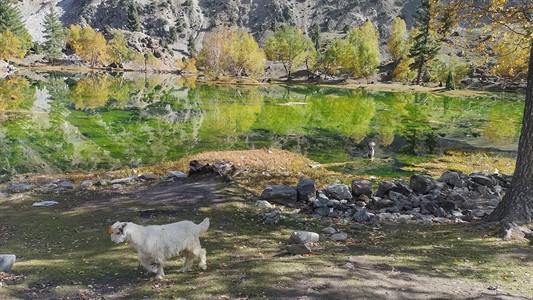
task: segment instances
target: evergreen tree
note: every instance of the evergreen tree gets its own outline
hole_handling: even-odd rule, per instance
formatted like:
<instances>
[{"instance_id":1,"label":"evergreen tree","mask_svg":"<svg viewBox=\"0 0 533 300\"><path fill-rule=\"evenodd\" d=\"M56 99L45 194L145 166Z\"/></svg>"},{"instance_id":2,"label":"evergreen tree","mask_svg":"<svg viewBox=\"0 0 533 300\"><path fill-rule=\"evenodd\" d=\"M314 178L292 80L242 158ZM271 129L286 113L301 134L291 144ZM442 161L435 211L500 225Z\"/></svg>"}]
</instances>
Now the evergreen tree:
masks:
<instances>
[{"instance_id":1,"label":"evergreen tree","mask_svg":"<svg viewBox=\"0 0 533 300\"><path fill-rule=\"evenodd\" d=\"M429 0L422 0L422 3L415 13L415 24L419 32L414 38L413 44L410 49L409 56L415 60L410 66L413 69L417 70L416 84L420 84L424 68L428 62L434 58L440 49L440 46L435 41L431 34L430 27L431 16L430 13L430 4Z\"/></svg>"},{"instance_id":2,"label":"evergreen tree","mask_svg":"<svg viewBox=\"0 0 533 300\"><path fill-rule=\"evenodd\" d=\"M319 27L318 23L314 23L311 29L310 37L314 44L316 50L319 50L320 48L321 37L320 34L320 25Z\"/></svg>"},{"instance_id":3,"label":"evergreen tree","mask_svg":"<svg viewBox=\"0 0 533 300\"><path fill-rule=\"evenodd\" d=\"M53 7L51 5L49 13L45 17L44 22L45 34L46 40L44 44L44 49L45 57L53 64L55 59L62 57L62 50L65 45L65 40L66 36L65 31Z\"/></svg>"},{"instance_id":4,"label":"evergreen tree","mask_svg":"<svg viewBox=\"0 0 533 300\"><path fill-rule=\"evenodd\" d=\"M136 2L132 1L129 7L128 16L128 29L132 31L136 31L140 32L141 30L140 18L137 5Z\"/></svg>"},{"instance_id":5,"label":"evergreen tree","mask_svg":"<svg viewBox=\"0 0 533 300\"><path fill-rule=\"evenodd\" d=\"M31 48L32 44L32 39L24 25L21 18L19 10L13 6L15 0L0 0L0 32L4 32L9 29L20 41L20 49L23 54L27 52Z\"/></svg>"}]
</instances>

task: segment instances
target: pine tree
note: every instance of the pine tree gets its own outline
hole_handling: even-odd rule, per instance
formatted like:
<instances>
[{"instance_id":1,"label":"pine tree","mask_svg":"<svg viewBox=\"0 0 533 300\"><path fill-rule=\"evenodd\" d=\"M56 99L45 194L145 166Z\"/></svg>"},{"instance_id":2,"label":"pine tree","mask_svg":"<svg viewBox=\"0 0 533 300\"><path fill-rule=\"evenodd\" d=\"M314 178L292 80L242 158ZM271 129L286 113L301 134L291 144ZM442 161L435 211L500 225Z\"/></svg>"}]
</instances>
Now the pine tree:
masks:
<instances>
[{"instance_id":1,"label":"pine tree","mask_svg":"<svg viewBox=\"0 0 533 300\"><path fill-rule=\"evenodd\" d=\"M409 57L413 58L414 62L409 66L413 69L417 70L417 75L416 84L420 84L424 68L428 62L434 58L440 49L440 46L435 41L431 34L430 27L431 16L430 15L430 4L429 0L422 0L422 4L415 13L415 24L417 29L419 30L419 34L414 37L413 45L410 49Z\"/></svg>"},{"instance_id":2,"label":"pine tree","mask_svg":"<svg viewBox=\"0 0 533 300\"><path fill-rule=\"evenodd\" d=\"M136 31L140 32L141 30L140 18L137 5L136 2L132 1L129 7L128 16L128 29L132 31Z\"/></svg>"},{"instance_id":3,"label":"pine tree","mask_svg":"<svg viewBox=\"0 0 533 300\"><path fill-rule=\"evenodd\" d=\"M321 37L320 34L320 27L318 23L314 23L311 29L310 37L314 44L316 50L319 50L320 48Z\"/></svg>"},{"instance_id":4,"label":"pine tree","mask_svg":"<svg viewBox=\"0 0 533 300\"><path fill-rule=\"evenodd\" d=\"M32 39L24 25L21 18L20 11L13 6L14 2L13 0L0 0L0 32L4 32L9 29L20 41L20 49L23 54L27 52L31 48L32 44Z\"/></svg>"},{"instance_id":5,"label":"pine tree","mask_svg":"<svg viewBox=\"0 0 533 300\"><path fill-rule=\"evenodd\" d=\"M44 44L44 49L45 57L54 64L55 59L62 57L62 50L65 45L65 40L66 36L65 31L53 7L51 5L49 13L45 16L44 23L46 41Z\"/></svg>"}]
</instances>

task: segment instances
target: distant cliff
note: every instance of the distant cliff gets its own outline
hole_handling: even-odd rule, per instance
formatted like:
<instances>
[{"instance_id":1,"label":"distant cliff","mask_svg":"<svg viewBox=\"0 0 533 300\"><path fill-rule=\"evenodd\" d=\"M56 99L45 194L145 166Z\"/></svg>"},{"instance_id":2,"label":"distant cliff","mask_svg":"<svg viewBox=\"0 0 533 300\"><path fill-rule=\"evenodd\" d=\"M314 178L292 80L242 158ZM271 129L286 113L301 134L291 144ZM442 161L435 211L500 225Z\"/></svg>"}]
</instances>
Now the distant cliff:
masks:
<instances>
[{"instance_id":1,"label":"distant cliff","mask_svg":"<svg viewBox=\"0 0 533 300\"><path fill-rule=\"evenodd\" d=\"M215 0L116 0L112 1L96 0L22 0L19 6L28 29L35 41L43 42L43 20L51 5L55 7L65 26L76 23L103 30L107 27L132 30L132 22L138 22L140 31L154 38L167 39L175 50L185 52L192 40L197 47L201 46L203 34L223 24L247 28L261 44L271 32L274 27L280 24L292 24L308 32L312 26L318 25L322 32L327 33L337 32L360 25L367 20L371 20L379 31L383 39L388 37L391 20L397 16L403 16L409 25L412 21L412 15L421 0L229 0L225 1ZM169 40L169 36L176 37Z\"/></svg>"}]
</instances>

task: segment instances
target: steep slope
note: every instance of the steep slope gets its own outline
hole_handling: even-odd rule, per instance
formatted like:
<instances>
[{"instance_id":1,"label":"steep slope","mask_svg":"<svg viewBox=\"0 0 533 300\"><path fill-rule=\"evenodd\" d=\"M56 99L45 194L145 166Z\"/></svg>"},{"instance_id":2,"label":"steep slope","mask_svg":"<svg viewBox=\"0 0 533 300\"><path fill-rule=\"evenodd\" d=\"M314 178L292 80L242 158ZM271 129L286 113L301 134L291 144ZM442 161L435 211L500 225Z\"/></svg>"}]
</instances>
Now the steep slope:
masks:
<instances>
[{"instance_id":1,"label":"steep slope","mask_svg":"<svg viewBox=\"0 0 533 300\"><path fill-rule=\"evenodd\" d=\"M191 38L196 39L197 45L201 44L202 34L220 25L235 25L246 28L262 43L275 26L281 24L293 24L307 32L315 24L319 25L322 32L338 32L361 24L370 19L378 29L383 39L388 36L390 23L395 16L403 16L410 25L412 18L412 14L418 5L420 0L229 0L225 1L213 0L121 0L115 1L93 0L22 0L19 5L27 26L35 41L43 42L43 21L50 5L55 6L61 17L61 21L67 26L74 23L87 24L102 30L107 26L113 28L128 29L128 20L131 15L129 8L134 2L137 6L142 32L153 37L168 37L171 31L176 30L178 39L175 45L182 49L186 49L186 44Z\"/></svg>"}]
</instances>

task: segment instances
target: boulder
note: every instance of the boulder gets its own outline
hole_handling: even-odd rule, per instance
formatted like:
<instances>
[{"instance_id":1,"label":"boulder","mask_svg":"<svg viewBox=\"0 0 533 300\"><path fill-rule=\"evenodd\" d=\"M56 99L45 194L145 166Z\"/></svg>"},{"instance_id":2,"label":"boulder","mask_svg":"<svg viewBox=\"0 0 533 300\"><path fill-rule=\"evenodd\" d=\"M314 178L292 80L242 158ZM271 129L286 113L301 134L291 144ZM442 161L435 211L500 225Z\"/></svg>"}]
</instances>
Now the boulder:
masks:
<instances>
[{"instance_id":1,"label":"boulder","mask_svg":"<svg viewBox=\"0 0 533 300\"><path fill-rule=\"evenodd\" d=\"M4 272L6 273L10 272L16 260L16 255L12 254L0 254L0 272Z\"/></svg>"},{"instance_id":2,"label":"boulder","mask_svg":"<svg viewBox=\"0 0 533 300\"><path fill-rule=\"evenodd\" d=\"M265 200L272 202L284 205L294 206L297 201L297 192L296 188L288 186L280 185L276 185L272 186L267 186L259 198Z\"/></svg>"},{"instance_id":3,"label":"boulder","mask_svg":"<svg viewBox=\"0 0 533 300\"><path fill-rule=\"evenodd\" d=\"M372 215L369 213L368 213L367 209L363 207L363 208L356 210L358 211L354 214L353 219L357 222L367 222L371 220Z\"/></svg>"},{"instance_id":4,"label":"boulder","mask_svg":"<svg viewBox=\"0 0 533 300\"><path fill-rule=\"evenodd\" d=\"M466 186L466 182L462 179L461 178L459 173L457 172L447 171L442 174L438 180L438 181L443 182L454 187L464 187Z\"/></svg>"},{"instance_id":5,"label":"boulder","mask_svg":"<svg viewBox=\"0 0 533 300\"><path fill-rule=\"evenodd\" d=\"M470 175L470 179L475 182L481 185L491 188L495 186L497 184L495 179L491 177L487 176L484 175L479 173L475 173Z\"/></svg>"},{"instance_id":6,"label":"boulder","mask_svg":"<svg viewBox=\"0 0 533 300\"><path fill-rule=\"evenodd\" d=\"M298 183L296 188L297 190L297 197L298 201L303 202L310 202L315 200L316 198L316 188L315 181L310 179L301 179Z\"/></svg>"},{"instance_id":7,"label":"boulder","mask_svg":"<svg viewBox=\"0 0 533 300\"><path fill-rule=\"evenodd\" d=\"M353 180L351 185L353 197L356 198L362 195L364 195L368 197L371 197L373 192L372 189L372 184L370 181L366 180Z\"/></svg>"},{"instance_id":8,"label":"boulder","mask_svg":"<svg viewBox=\"0 0 533 300\"><path fill-rule=\"evenodd\" d=\"M376 195L378 197L382 197L388 194L389 191L395 187L396 187L396 184L394 182L390 181L383 181L379 183L378 188Z\"/></svg>"},{"instance_id":9,"label":"boulder","mask_svg":"<svg viewBox=\"0 0 533 300\"><path fill-rule=\"evenodd\" d=\"M420 175L414 175L410 177L410 182L409 186L415 193L420 194L425 194L427 193L435 187L435 183L434 183L433 179L430 178L426 176Z\"/></svg>"},{"instance_id":10,"label":"boulder","mask_svg":"<svg viewBox=\"0 0 533 300\"><path fill-rule=\"evenodd\" d=\"M345 200L350 200L353 198L349 188L348 185L335 183L328 186L324 191L326 195L330 198L338 200L342 200L347 199Z\"/></svg>"},{"instance_id":11,"label":"boulder","mask_svg":"<svg viewBox=\"0 0 533 300\"><path fill-rule=\"evenodd\" d=\"M290 241L294 244L306 244L311 243L318 242L320 237L318 233L307 231L296 231L292 233L290 237Z\"/></svg>"},{"instance_id":12,"label":"boulder","mask_svg":"<svg viewBox=\"0 0 533 300\"><path fill-rule=\"evenodd\" d=\"M287 252L294 255L302 255L311 253L311 247L310 249L309 245L303 244L292 244L287 247Z\"/></svg>"}]
</instances>

